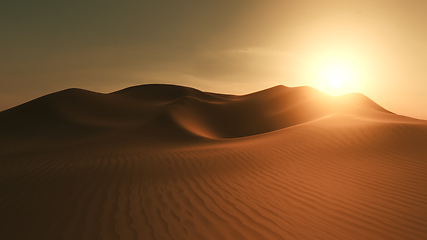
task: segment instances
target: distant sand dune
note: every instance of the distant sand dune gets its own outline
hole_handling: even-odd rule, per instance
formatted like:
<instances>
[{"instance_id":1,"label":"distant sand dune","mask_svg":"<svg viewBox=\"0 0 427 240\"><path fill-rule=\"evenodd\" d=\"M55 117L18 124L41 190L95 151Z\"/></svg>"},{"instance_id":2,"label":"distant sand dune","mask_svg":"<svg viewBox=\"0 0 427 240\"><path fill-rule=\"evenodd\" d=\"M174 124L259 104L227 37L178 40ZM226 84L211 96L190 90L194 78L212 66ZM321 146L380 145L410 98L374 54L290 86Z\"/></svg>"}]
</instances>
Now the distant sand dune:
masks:
<instances>
[{"instance_id":1,"label":"distant sand dune","mask_svg":"<svg viewBox=\"0 0 427 240\"><path fill-rule=\"evenodd\" d=\"M208 93L185 87L169 85L142 85L107 94L101 94L79 89L70 89L48 95L0 113L0 239L427 239L427 122L397 115L386 110L365 96L356 93L334 98L309 87L290 88L279 86L243 96Z\"/></svg>"}]
</instances>

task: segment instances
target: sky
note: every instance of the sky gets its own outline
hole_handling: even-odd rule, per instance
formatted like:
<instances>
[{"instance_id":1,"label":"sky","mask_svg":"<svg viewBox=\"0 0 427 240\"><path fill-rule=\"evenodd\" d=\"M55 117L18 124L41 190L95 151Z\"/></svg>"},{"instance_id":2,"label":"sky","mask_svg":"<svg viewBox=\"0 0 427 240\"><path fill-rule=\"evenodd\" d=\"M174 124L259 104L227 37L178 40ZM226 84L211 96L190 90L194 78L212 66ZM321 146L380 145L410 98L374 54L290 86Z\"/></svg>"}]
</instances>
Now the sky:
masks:
<instances>
[{"instance_id":1,"label":"sky","mask_svg":"<svg viewBox=\"0 0 427 240\"><path fill-rule=\"evenodd\" d=\"M405 0L300 0L296 1L278 0L214 0L132 0L103 1L85 0L62 1L52 0L2 0L0 10L0 111L52 92L74 87L107 93L131 86L152 83L162 83L183 85L206 91L235 94L244 94L279 85L294 87L307 85L334 95L350 92L361 92L389 110L400 114L427 119L427 16L427 1ZM330 83L330 74L346 79L341 83Z\"/></svg>"}]
</instances>

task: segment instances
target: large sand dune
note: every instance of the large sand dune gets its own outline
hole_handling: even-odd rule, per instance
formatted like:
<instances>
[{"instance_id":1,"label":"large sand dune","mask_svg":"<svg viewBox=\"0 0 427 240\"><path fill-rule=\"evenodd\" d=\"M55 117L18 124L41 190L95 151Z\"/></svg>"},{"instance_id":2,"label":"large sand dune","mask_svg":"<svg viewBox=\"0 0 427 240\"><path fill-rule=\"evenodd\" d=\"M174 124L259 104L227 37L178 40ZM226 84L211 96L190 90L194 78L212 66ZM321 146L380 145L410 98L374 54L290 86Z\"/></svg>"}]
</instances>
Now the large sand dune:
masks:
<instances>
[{"instance_id":1,"label":"large sand dune","mask_svg":"<svg viewBox=\"0 0 427 240\"><path fill-rule=\"evenodd\" d=\"M191 88L168 85L142 85L107 94L102 94L79 89L70 89L48 95L0 113L0 239L251 239L427 239L427 122L391 113L361 94L350 94L338 97L332 97L309 87L290 88L279 86L243 96L237 96L203 92Z\"/></svg>"}]
</instances>

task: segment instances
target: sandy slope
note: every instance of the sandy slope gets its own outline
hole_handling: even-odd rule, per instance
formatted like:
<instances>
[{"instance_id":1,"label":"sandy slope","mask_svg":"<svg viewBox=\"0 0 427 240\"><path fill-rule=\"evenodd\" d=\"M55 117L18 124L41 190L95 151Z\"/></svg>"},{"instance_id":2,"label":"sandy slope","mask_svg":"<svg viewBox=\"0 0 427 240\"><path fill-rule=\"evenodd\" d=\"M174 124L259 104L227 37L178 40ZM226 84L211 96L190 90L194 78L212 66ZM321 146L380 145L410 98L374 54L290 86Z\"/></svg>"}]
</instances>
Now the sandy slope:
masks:
<instances>
[{"instance_id":1,"label":"sandy slope","mask_svg":"<svg viewBox=\"0 0 427 240\"><path fill-rule=\"evenodd\" d=\"M334 98L307 87L291 88L280 86L244 96L235 96L201 92L190 88L166 85L143 85L108 94L100 94L78 89L71 89L45 96L9 110L0 113L0 239L427 239L427 122L397 115L389 112L362 95L354 94Z\"/></svg>"}]
</instances>

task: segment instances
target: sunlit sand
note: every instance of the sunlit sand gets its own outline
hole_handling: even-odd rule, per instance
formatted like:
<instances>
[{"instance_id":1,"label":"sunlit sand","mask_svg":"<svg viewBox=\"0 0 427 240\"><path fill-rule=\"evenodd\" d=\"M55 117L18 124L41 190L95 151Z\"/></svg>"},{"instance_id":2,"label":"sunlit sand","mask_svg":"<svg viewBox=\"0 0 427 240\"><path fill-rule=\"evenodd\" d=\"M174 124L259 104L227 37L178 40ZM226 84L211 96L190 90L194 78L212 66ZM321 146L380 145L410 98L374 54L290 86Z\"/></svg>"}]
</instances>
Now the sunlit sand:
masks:
<instances>
[{"instance_id":1,"label":"sunlit sand","mask_svg":"<svg viewBox=\"0 0 427 240\"><path fill-rule=\"evenodd\" d=\"M356 93L333 97L309 87L290 87L279 86L242 96L204 92L187 87L168 85L141 85L106 94L102 94L79 89L70 89L48 95L0 113L0 239L245 239L427 239L427 121L406 117L390 112L363 95Z\"/></svg>"}]
</instances>

